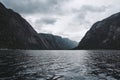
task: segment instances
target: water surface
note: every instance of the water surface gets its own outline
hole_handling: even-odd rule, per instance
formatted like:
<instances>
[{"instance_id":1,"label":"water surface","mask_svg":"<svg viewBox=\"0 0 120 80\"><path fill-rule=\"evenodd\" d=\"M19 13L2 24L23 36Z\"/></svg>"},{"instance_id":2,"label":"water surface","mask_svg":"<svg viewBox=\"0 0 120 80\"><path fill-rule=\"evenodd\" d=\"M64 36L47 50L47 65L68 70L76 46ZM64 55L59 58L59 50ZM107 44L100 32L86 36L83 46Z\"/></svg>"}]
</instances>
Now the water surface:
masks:
<instances>
[{"instance_id":1,"label":"water surface","mask_svg":"<svg viewBox=\"0 0 120 80\"><path fill-rule=\"evenodd\" d=\"M120 51L104 50L105 51L99 50L79 50L74 51L70 50L70 51L65 50L61 51L53 51L31 50L25 50L27 51L21 50L1 50L0 53L0 80L119 80L120 78Z\"/></svg>"}]
</instances>

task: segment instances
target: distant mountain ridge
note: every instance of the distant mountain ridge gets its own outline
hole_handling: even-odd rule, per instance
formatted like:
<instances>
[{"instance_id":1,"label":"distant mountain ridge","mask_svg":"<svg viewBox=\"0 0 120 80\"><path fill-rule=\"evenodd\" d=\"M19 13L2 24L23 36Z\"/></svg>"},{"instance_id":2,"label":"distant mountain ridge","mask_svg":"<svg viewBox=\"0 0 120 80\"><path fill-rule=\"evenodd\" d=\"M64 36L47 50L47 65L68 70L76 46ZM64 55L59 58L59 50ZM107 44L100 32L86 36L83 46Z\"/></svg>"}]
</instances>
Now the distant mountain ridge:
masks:
<instances>
[{"instance_id":1,"label":"distant mountain ridge","mask_svg":"<svg viewBox=\"0 0 120 80\"><path fill-rule=\"evenodd\" d=\"M42 35L44 34L38 35L38 34L26 20L22 18L19 14L10 9L7 9L1 2L0 5L0 49L7 49L5 48L10 49L37 49L41 50L52 49L65 49L63 48L67 49L71 48L72 43L71 45L67 44L66 45L62 45L60 44L64 44L64 41L65 41L66 44L67 42L67 40L64 40L63 39L63 43L62 43L58 44L61 45L62 46L56 46L57 44L52 41L50 41L51 40L55 40L50 37L52 35ZM53 36L52 37L57 41L57 38ZM70 40L68 40L68 43L69 43ZM48 41L48 38L51 39L49 40ZM62 41L62 37L61 40Z\"/></svg>"},{"instance_id":2,"label":"distant mountain ridge","mask_svg":"<svg viewBox=\"0 0 120 80\"><path fill-rule=\"evenodd\" d=\"M44 39L44 43L47 44L48 47L49 45L48 49L52 49L53 51L53 49L58 50L63 50L75 48L78 44L76 41L73 41L67 38L63 38L59 36L50 34L47 34L39 33L39 37L43 39Z\"/></svg>"},{"instance_id":3,"label":"distant mountain ridge","mask_svg":"<svg viewBox=\"0 0 120 80\"><path fill-rule=\"evenodd\" d=\"M75 48L78 49L120 49L120 13L116 13L118 14L115 14L101 21L96 22L86 34L80 42L78 47Z\"/></svg>"}]
</instances>

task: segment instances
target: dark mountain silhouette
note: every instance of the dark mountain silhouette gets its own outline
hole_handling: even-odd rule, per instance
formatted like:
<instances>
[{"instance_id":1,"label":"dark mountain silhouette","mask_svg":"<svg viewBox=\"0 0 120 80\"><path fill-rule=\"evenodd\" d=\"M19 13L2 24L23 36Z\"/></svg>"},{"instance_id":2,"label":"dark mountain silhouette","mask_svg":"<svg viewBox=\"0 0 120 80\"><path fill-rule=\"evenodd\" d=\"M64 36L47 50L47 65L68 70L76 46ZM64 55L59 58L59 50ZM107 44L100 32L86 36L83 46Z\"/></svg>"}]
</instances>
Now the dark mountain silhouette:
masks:
<instances>
[{"instance_id":1,"label":"dark mountain silhouette","mask_svg":"<svg viewBox=\"0 0 120 80\"><path fill-rule=\"evenodd\" d=\"M67 39L63 39L59 37L56 37L52 35L44 34L45 35L41 34L38 34L26 20L22 18L19 14L10 9L7 9L1 2L0 4L0 48L3 49L5 48L10 49L40 49L44 50L49 49L70 49L76 46L72 43L73 42Z\"/></svg>"},{"instance_id":2,"label":"dark mountain silhouette","mask_svg":"<svg viewBox=\"0 0 120 80\"><path fill-rule=\"evenodd\" d=\"M75 48L78 44L76 41L69 40L68 38L62 38L62 37L50 34L46 34L40 33L39 36L41 38L44 40L44 44L46 44L47 49L52 49L59 50L63 49L62 50Z\"/></svg>"},{"instance_id":3,"label":"dark mountain silhouette","mask_svg":"<svg viewBox=\"0 0 120 80\"><path fill-rule=\"evenodd\" d=\"M17 13L10 9L5 8L5 7L1 2L0 5L0 48L16 49L44 49L46 48L39 37L38 36L36 31L32 28L30 24Z\"/></svg>"},{"instance_id":4,"label":"dark mountain silhouette","mask_svg":"<svg viewBox=\"0 0 120 80\"><path fill-rule=\"evenodd\" d=\"M87 32L85 36L81 41L79 44L79 46L75 49L120 49L120 13L116 13L118 14L115 14L101 21L99 21L93 25L91 29Z\"/></svg>"}]
</instances>

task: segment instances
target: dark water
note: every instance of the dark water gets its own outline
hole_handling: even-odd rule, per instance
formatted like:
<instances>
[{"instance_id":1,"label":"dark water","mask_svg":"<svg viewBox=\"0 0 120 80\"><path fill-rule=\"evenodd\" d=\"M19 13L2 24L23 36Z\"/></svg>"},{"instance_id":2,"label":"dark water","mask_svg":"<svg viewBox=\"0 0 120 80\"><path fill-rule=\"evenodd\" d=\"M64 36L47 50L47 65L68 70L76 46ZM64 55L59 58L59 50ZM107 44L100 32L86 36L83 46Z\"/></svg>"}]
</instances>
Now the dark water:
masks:
<instances>
[{"instance_id":1,"label":"dark water","mask_svg":"<svg viewBox=\"0 0 120 80\"><path fill-rule=\"evenodd\" d=\"M1 50L0 53L0 80L120 80L120 51L99 51L101 50L95 51L81 51L83 50L77 51L34 51L30 50L26 51L16 50Z\"/></svg>"}]
</instances>

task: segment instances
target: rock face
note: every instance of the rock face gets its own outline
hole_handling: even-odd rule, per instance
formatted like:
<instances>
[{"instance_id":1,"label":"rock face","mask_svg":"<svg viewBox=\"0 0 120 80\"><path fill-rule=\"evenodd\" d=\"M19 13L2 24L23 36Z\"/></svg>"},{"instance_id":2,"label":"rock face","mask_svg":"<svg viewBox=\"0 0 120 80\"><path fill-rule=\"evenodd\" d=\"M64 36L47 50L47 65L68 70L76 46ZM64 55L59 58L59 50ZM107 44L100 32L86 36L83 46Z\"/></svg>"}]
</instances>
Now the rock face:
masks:
<instances>
[{"instance_id":1,"label":"rock face","mask_svg":"<svg viewBox=\"0 0 120 80\"><path fill-rule=\"evenodd\" d=\"M5 8L5 7L1 2L0 5L0 48L16 49L46 49L45 45L42 43L42 39L38 37L38 35L36 31L32 28L30 24L17 13L10 9Z\"/></svg>"},{"instance_id":2,"label":"rock face","mask_svg":"<svg viewBox=\"0 0 120 80\"><path fill-rule=\"evenodd\" d=\"M79 44L79 46L75 49L120 49L120 13L116 13L118 14L115 14L105 19L94 24L91 29L87 32L85 36L81 41Z\"/></svg>"},{"instance_id":3,"label":"rock face","mask_svg":"<svg viewBox=\"0 0 120 80\"><path fill-rule=\"evenodd\" d=\"M40 33L39 36L41 38L44 40L44 44L46 44L47 49L54 50L52 49L57 50L62 50L75 48L78 44L76 41L73 41L66 38L62 38L62 37L50 34L46 34Z\"/></svg>"}]
</instances>

